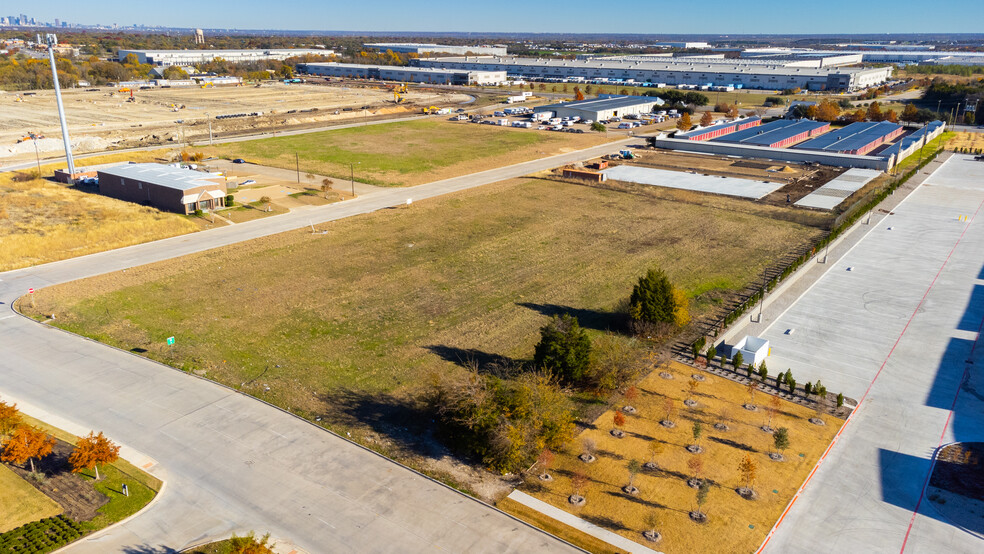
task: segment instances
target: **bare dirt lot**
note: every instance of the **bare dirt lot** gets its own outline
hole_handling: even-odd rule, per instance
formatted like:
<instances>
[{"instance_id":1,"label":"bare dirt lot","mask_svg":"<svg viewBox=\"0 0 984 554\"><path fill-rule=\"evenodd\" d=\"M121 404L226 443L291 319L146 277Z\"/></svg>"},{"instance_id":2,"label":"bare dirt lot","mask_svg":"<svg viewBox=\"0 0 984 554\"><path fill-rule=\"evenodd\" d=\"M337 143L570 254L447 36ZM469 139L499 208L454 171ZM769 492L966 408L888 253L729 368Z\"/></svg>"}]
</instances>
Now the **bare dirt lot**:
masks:
<instances>
[{"instance_id":1,"label":"bare dirt lot","mask_svg":"<svg viewBox=\"0 0 984 554\"><path fill-rule=\"evenodd\" d=\"M74 146L79 152L100 150L112 147L128 147L206 139L208 135L207 113L212 117L213 134L227 134L253 129L302 127L309 124L338 122L420 111L420 106L457 104L471 99L467 95L411 89L404 104L394 105L392 93L384 88L361 88L300 84L265 83L261 86L181 87L133 91L134 102L128 101L130 95L108 86L63 91L66 114ZM42 152L62 149L53 90L26 93L8 92L0 95L0 158L34 157L34 141L16 142L30 132L39 133L47 137L37 143ZM263 111L263 116L219 119L215 116Z\"/></svg>"},{"instance_id":2,"label":"bare dirt lot","mask_svg":"<svg viewBox=\"0 0 984 554\"><path fill-rule=\"evenodd\" d=\"M776 205L784 205L795 202L844 172L844 168L806 164L786 163L767 160L737 159L725 156L718 156L663 150L636 150L636 160L615 163L626 163L638 166L758 180L785 184L759 202Z\"/></svg>"}]
</instances>

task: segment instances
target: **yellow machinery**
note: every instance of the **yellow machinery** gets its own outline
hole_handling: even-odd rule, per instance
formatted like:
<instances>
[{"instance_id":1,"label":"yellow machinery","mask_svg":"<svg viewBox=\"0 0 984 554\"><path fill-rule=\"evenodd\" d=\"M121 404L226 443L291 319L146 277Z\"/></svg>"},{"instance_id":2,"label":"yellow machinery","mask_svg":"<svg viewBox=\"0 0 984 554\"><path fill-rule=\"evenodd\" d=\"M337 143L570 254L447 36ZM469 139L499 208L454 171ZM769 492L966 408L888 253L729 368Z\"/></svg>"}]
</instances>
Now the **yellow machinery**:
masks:
<instances>
[{"instance_id":1,"label":"yellow machinery","mask_svg":"<svg viewBox=\"0 0 984 554\"><path fill-rule=\"evenodd\" d=\"M405 83L401 83L401 84L393 88L394 98L394 103L401 103L405 100L404 95L408 93L408 88Z\"/></svg>"},{"instance_id":2,"label":"yellow machinery","mask_svg":"<svg viewBox=\"0 0 984 554\"><path fill-rule=\"evenodd\" d=\"M423 108L423 113L426 114L434 114L438 112L439 108L435 106L431 106Z\"/></svg>"}]
</instances>

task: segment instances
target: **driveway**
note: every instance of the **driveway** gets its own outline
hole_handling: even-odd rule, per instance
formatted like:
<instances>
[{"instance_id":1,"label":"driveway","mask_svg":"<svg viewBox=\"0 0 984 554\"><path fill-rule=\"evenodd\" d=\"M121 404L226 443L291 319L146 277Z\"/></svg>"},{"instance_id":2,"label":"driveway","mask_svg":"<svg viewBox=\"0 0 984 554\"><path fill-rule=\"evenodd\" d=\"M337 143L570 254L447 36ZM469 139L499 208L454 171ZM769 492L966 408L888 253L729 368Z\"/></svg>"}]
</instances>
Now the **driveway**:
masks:
<instances>
[{"instance_id":1,"label":"driveway","mask_svg":"<svg viewBox=\"0 0 984 554\"><path fill-rule=\"evenodd\" d=\"M159 462L151 471L167 482L166 490L148 510L124 525L74 545L71 552L142 552L147 547L180 549L204 539L252 529L286 538L310 552L528 552L576 551L573 547L492 508L276 408L223 387L142 358L34 322L10 312L10 303L28 290L113 271L363 213L512 178L615 151L630 141L621 141L584 150L415 187L373 190L352 201L301 208L288 214L0 274L0 395L28 403L54 415L100 431Z\"/></svg>"}]
</instances>

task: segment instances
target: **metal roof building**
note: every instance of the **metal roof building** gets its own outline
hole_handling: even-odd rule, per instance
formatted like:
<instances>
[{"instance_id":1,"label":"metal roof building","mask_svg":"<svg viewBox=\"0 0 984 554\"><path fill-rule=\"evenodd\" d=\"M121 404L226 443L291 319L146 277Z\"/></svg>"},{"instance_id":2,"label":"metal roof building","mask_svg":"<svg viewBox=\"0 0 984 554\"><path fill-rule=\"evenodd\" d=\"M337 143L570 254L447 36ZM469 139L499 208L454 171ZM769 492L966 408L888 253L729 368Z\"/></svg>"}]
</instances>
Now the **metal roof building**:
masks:
<instances>
[{"instance_id":1,"label":"metal roof building","mask_svg":"<svg viewBox=\"0 0 984 554\"><path fill-rule=\"evenodd\" d=\"M210 62L218 58L234 63L239 63L268 60L284 60L291 57L307 55L314 55L329 56L334 54L334 50L320 49L254 49L232 50L126 50L120 49L117 54L118 62L124 62L129 54L135 55L139 63L160 66L168 66L175 65L184 66Z\"/></svg>"},{"instance_id":2,"label":"metal roof building","mask_svg":"<svg viewBox=\"0 0 984 554\"><path fill-rule=\"evenodd\" d=\"M456 55L482 55L503 56L507 55L507 48L504 46L494 46L444 45L428 43L368 43L363 45L368 48L384 52L388 50L393 52L423 54L430 53L444 53Z\"/></svg>"},{"instance_id":3,"label":"metal roof building","mask_svg":"<svg viewBox=\"0 0 984 554\"><path fill-rule=\"evenodd\" d=\"M796 119L792 120L777 120L761 126L737 131L711 140L716 141L763 146L775 148L783 148L804 140L821 134L828 131L830 127L830 122L821 122L804 119Z\"/></svg>"},{"instance_id":4,"label":"metal roof building","mask_svg":"<svg viewBox=\"0 0 984 554\"><path fill-rule=\"evenodd\" d=\"M714 86L739 85L745 88L774 89L799 88L813 90L858 90L883 83L891 77L892 67L868 68L820 68L749 64L728 60L699 62L670 58L651 61L601 60L591 59L577 60L505 57L460 57L456 58L434 58L411 60L416 66L452 69L489 70L505 71L510 75L541 79L578 77L584 80L602 82L625 81Z\"/></svg>"},{"instance_id":5,"label":"metal roof building","mask_svg":"<svg viewBox=\"0 0 984 554\"><path fill-rule=\"evenodd\" d=\"M739 131L749 129L757 126L761 124L761 118L757 116L752 117L737 119L723 123L700 128L690 131L676 134L674 138L695 141L704 141L713 139Z\"/></svg>"},{"instance_id":6,"label":"metal roof building","mask_svg":"<svg viewBox=\"0 0 984 554\"><path fill-rule=\"evenodd\" d=\"M828 133L795 146L795 148L864 155L884 143L892 140L903 133L903 126L889 122L856 122L845 127Z\"/></svg>"},{"instance_id":7,"label":"metal roof building","mask_svg":"<svg viewBox=\"0 0 984 554\"><path fill-rule=\"evenodd\" d=\"M555 117L569 117L576 116L584 120L588 119L596 121L600 121L632 114L650 113L656 107L666 103L658 97L602 95L597 98L593 99L541 106L534 108L534 113L547 112L552 112Z\"/></svg>"},{"instance_id":8,"label":"metal roof building","mask_svg":"<svg viewBox=\"0 0 984 554\"><path fill-rule=\"evenodd\" d=\"M161 209L188 214L198 210L209 210L224 206L225 197L227 190L224 180L211 178L209 174L176 167L152 163L139 163L119 165L97 170L100 193L114 198L153 206Z\"/></svg>"},{"instance_id":9,"label":"metal roof building","mask_svg":"<svg viewBox=\"0 0 984 554\"><path fill-rule=\"evenodd\" d=\"M366 64L331 63L306 63L297 65L298 72L314 75L367 79L375 79L422 83L466 85L474 84L495 86L500 84L506 80L506 75L504 71L474 71L416 67L370 65Z\"/></svg>"}]
</instances>

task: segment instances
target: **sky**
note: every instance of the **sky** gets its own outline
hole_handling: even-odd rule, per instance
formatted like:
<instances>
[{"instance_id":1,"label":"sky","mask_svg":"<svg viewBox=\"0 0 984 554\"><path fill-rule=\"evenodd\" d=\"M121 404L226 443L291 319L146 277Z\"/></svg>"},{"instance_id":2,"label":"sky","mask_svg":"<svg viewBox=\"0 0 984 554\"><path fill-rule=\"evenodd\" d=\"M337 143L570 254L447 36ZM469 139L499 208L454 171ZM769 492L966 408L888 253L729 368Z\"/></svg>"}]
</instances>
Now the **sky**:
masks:
<instances>
[{"instance_id":1,"label":"sky","mask_svg":"<svg viewBox=\"0 0 984 554\"><path fill-rule=\"evenodd\" d=\"M710 33L721 34L984 33L984 0L863 0L827 0L820 2L705 0L694 2L687 0L591 0L543 1L502 0L486 2L455 0L402 1L392 0L362 0L357 2L332 0L170 0L164 4L139 0L117 1L45 0L39 3L6 3L1 15L20 13L45 21L61 20L85 24L154 25L201 28L366 31L569 33L633 33L656 34Z\"/></svg>"}]
</instances>

